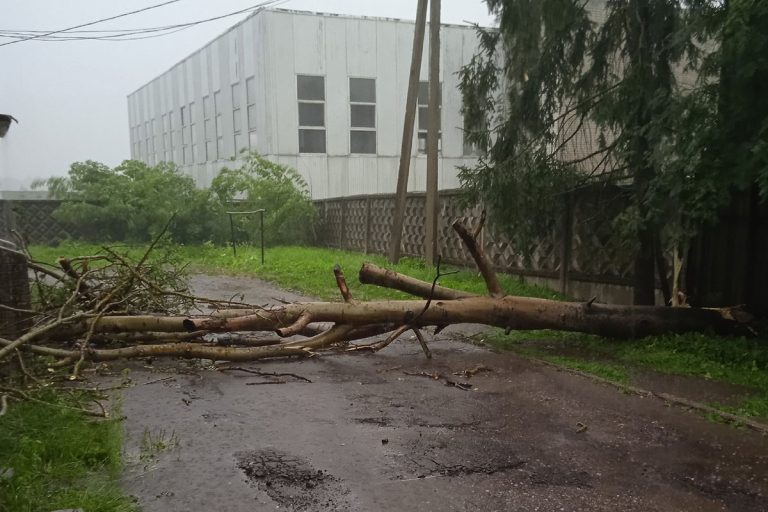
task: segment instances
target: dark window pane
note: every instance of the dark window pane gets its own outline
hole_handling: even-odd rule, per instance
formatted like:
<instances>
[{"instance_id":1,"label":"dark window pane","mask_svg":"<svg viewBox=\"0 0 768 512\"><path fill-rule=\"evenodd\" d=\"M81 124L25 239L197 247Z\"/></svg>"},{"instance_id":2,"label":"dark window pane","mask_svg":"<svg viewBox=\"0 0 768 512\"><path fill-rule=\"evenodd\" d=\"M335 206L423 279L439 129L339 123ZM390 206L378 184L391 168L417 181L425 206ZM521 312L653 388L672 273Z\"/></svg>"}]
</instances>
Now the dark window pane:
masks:
<instances>
[{"instance_id":1,"label":"dark window pane","mask_svg":"<svg viewBox=\"0 0 768 512\"><path fill-rule=\"evenodd\" d=\"M420 82L419 85L418 102L417 100L418 105L428 105L429 91L429 85L426 81L424 82ZM439 105L442 105L442 82L439 85L439 97L438 99Z\"/></svg>"},{"instance_id":2,"label":"dark window pane","mask_svg":"<svg viewBox=\"0 0 768 512\"><path fill-rule=\"evenodd\" d=\"M320 76L309 76L299 75L297 78L297 96L299 100L325 100L324 87L324 77Z\"/></svg>"},{"instance_id":3,"label":"dark window pane","mask_svg":"<svg viewBox=\"0 0 768 512\"><path fill-rule=\"evenodd\" d=\"M375 105L353 105L351 107L351 127L375 128Z\"/></svg>"},{"instance_id":4,"label":"dark window pane","mask_svg":"<svg viewBox=\"0 0 768 512\"><path fill-rule=\"evenodd\" d=\"M428 130L428 106L420 106L418 112L418 130ZM441 123L441 117L442 113L440 108L439 114L440 120L439 118L439 123Z\"/></svg>"},{"instance_id":5,"label":"dark window pane","mask_svg":"<svg viewBox=\"0 0 768 512\"><path fill-rule=\"evenodd\" d=\"M299 151L302 153L326 153L325 130L305 129L299 129Z\"/></svg>"},{"instance_id":6,"label":"dark window pane","mask_svg":"<svg viewBox=\"0 0 768 512\"><path fill-rule=\"evenodd\" d=\"M351 153L374 154L376 153L376 131L351 131L350 148Z\"/></svg>"},{"instance_id":7,"label":"dark window pane","mask_svg":"<svg viewBox=\"0 0 768 512\"><path fill-rule=\"evenodd\" d=\"M418 135L418 152L421 153L426 153L427 132L419 132Z\"/></svg>"},{"instance_id":8,"label":"dark window pane","mask_svg":"<svg viewBox=\"0 0 768 512\"><path fill-rule=\"evenodd\" d=\"M428 129L428 107L419 107L418 112L418 130L424 130Z\"/></svg>"},{"instance_id":9,"label":"dark window pane","mask_svg":"<svg viewBox=\"0 0 768 512\"><path fill-rule=\"evenodd\" d=\"M315 126L324 127L324 104L310 103L299 103L299 126Z\"/></svg>"},{"instance_id":10,"label":"dark window pane","mask_svg":"<svg viewBox=\"0 0 768 512\"><path fill-rule=\"evenodd\" d=\"M376 101L375 79L350 78L350 101L355 102L360 102L375 103Z\"/></svg>"},{"instance_id":11,"label":"dark window pane","mask_svg":"<svg viewBox=\"0 0 768 512\"><path fill-rule=\"evenodd\" d=\"M418 105L427 105L428 103L429 90L428 86L428 82L419 82L418 101Z\"/></svg>"}]
</instances>

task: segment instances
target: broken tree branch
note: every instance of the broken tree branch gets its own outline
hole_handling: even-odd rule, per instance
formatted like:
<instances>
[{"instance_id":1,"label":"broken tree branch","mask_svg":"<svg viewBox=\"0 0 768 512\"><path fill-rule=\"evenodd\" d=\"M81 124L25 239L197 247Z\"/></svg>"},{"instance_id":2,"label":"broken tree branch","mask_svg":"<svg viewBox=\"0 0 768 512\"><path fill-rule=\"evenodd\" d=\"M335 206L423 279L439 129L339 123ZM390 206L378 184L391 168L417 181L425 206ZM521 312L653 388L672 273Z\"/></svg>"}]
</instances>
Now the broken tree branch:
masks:
<instances>
[{"instance_id":1,"label":"broken tree branch","mask_svg":"<svg viewBox=\"0 0 768 512\"><path fill-rule=\"evenodd\" d=\"M474 294L436 285L432 288L432 283L427 282L404 275L392 270L382 268L372 263L364 263L361 268L359 274L359 279L361 283L375 285L398 290L419 297L427 298L431 297L436 300L451 300L478 296Z\"/></svg>"},{"instance_id":2,"label":"broken tree branch","mask_svg":"<svg viewBox=\"0 0 768 512\"><path fill-rule=\"evenodd\" d=\"M491 297L501 297L505 295L491 264L487 259L481 247L460 220L456 220L452 225L453 228L461 238L474 260L486 284L489 293Z\"/></svg>"},{"instance_id":3,"label":"broken tree branch","mask_svg":"<svg viewBox=\"0 0 768 512\"><path fill-rule=\"evenodd\" d=\"M336 281L344 302L350 303L353 302L353 299L347 283L343 272L340 265L336 264L333 269Z\"/></svg>"}]
</instances>

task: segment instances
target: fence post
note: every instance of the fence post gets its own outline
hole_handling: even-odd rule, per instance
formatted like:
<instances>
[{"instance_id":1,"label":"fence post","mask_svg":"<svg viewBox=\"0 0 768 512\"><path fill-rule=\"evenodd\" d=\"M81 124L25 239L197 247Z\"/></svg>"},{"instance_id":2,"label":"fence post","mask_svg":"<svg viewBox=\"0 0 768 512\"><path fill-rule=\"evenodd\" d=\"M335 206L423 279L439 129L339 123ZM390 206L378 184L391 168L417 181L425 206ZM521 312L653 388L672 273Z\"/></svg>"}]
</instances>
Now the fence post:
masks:
<instances>
[{"instance_id":1,"label":"fence post","mask_svg":"<svg viewBox=\"0 0 768 512\"><path fill-rule=\"evenodd\" d=\"M560 246L560 262L559 283L560 293L567 296L568 290L569 272L571 261L573 234L572 230L573 222L573 207L572 198L570 193L566 193L564 203L561 225L562 238Z\"/></svg>"},{"instance_id":2,"label":"fence post","mask_svg":"<svg viewBox=\"0 0 768 512\"><path fill-rule=\"evenodd\" d=\"M366 229L364 249L364 253L367 254L370 252L371 247L372 225L372 199L369 195L366 198Z\"/></svg>"}]
</instances>

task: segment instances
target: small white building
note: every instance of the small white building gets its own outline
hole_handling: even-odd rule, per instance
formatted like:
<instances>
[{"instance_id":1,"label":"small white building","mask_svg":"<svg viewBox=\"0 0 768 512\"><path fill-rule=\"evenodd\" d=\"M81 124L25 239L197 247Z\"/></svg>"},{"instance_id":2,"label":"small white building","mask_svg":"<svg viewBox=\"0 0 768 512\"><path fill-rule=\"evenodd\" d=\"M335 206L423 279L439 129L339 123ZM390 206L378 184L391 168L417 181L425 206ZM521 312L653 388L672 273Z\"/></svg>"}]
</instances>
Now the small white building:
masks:
<instances>
[{"instance_id":1,"label":"small white building","mask_svg":"<svg viewBox=\"0 0 768 512\"><path fill-rule=\"evenodd\" d=\"M356 17L275 9L260 10L128 96L131 158L151 164L171 160L194 178L200 187L208 186L217 173L244 149L254 150L270 159L297 169L305 177L314 199L395 192L415 23L396 19ZM474 163L474 149L464 144L458 70L471 59L477 48L477 36L473 27L445 25L441 26L441 73L442 93L439 188L450 189L459 187L456 166ZM426 182L426 88L429 48L427 27L421 70L422 84L414 136L409 191L424 191Z\"/></svg>"}]
</instances>

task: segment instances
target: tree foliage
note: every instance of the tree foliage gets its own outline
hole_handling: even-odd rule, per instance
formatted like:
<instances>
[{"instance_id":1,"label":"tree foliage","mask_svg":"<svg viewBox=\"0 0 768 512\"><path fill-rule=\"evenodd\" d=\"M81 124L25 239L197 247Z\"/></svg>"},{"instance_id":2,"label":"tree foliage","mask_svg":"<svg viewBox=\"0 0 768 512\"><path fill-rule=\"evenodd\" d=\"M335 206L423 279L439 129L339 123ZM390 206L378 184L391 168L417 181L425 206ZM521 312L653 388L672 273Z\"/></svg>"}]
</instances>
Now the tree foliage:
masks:
<instances>
[{"instance_id":1,"label":"tree foliage","mask_svg":"<svg viewBox=\"0 0 768 512\"><path fill-rule=\"evenodd\" d=\"M658 0L486 0L490 11L498 17L499 29L479 29L480 52L459 72L467 137L487 150L477 165L460 170L460 181L472 200L483 200L522 248L556 223L566 193L583 188L626 188L615 222L636 250L636 291L641 280L652 293L654 248L661 234L682 246L705 221L714 219L719 208L730 201L731 191L759 183L765 198L768 180L766 157L768 118L765 95L759 92L766 79L768 52L766 22L767 3L759 0L694 0L690 1Z\"/></svg>"},{"instance_id":2,"label":"tree foliage","mask_svg":"<svg viewBox=\"0 0 768 512\"><path fill-rule=\"evenodd\" d=\"M315 211L311 201L306 182L296 170L270 161L254 153L246 155L240 168L232 169L224 168L213 181L210 191L220 214L224 214L224 210L247 211L264 210L265 243L269 245L292 244L302 244L312 241ZM253 237L258 226L257 219L250 217L237 216L233 218L239 239Z\"/></svg>"},{"instance_id":3,"label":"tree foliage","mask_svg":"<svg viewBox=\"0 0 768 512\"><path fill-rule=\"evenodd\" d=\"M54 215L64 222L73 226L80 237L94 241L114 241L145 242L154 238L173 216L168 232L173 240L180 243L225 243L230 240L230 226L226 211L265 208L265 240L271 244L308 242L312 234L314 211L305 183L295 170L275 164L255 154L244 155L242 166L236 169L223 169L209 189L197 189L191 177L184 175L172 163L161 163L153 167L137 161L126 161L114 168L92 161L73 163L67 177L53 177L37 185L48 187L51 197L64 200ZM236 225L240 241L255 241L259 227L256 219L239 217Z\"/></svg>"}]
</instances>

